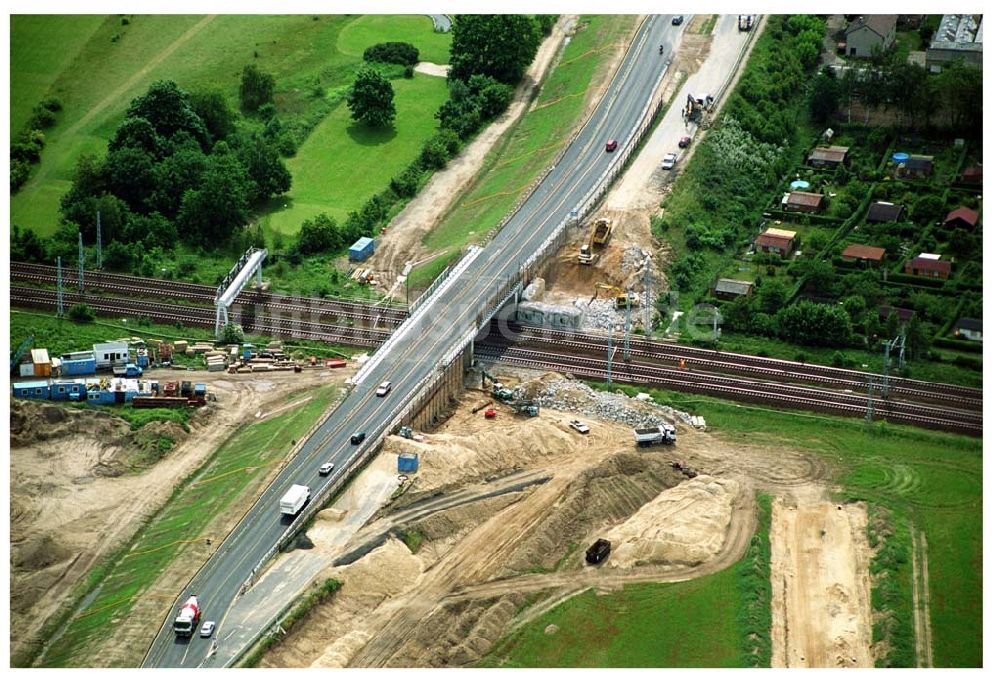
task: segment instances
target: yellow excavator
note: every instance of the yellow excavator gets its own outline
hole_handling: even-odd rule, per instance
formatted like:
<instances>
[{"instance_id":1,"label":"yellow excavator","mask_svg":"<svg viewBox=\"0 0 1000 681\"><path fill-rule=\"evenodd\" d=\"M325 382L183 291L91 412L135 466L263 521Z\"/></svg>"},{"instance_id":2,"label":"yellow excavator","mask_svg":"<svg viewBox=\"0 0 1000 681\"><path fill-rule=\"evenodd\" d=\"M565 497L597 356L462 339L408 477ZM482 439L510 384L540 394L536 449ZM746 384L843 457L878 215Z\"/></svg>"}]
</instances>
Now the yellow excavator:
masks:
<instances>
[{"instance_id":1,"label":"yellow excavator","mask_svg":"<svg viewBox=\"0 0 1000 681\"><path fill-rule=\"evenodd\" d=\"M609 218L598 218L594 223L588 243L582 245L580 251L578 258L579 263L588 265L592 264L597 257L595 249L605 247L610 240L612 229L612 224Z\"/></svg>"},{"instance_id":2,"label":"yellow excavator","mask_svg":"<svg viewBox=\"0 0 1000 681\"><path fill-rule=\"evenodd\" d=\"M599 283L595 285L595 293L590 302L596 299L603 294L610 294L614 296L615 300L615 305L617 309L625 309L631 297L633 305L636 302L631 291L626 292L617 286Z\"/></svg>"}]
</instances>

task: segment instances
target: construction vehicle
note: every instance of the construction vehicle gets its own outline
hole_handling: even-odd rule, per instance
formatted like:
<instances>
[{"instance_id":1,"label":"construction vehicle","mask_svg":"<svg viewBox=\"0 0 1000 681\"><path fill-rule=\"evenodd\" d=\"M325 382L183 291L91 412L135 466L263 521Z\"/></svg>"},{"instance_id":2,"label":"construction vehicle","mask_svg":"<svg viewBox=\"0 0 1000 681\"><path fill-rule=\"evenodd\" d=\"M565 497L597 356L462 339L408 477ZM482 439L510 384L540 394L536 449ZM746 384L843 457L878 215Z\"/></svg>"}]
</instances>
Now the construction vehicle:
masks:
<instances>
[{"instance_id":1,"label":"construction vehicle","mask_svg":"<svg viewBox=\"0 0 1000 681\"><path fill-rule=\"evenodd\" d=\"M753 24L753 15L744 15L740 14L742 15L738 15L738 31L751 31Z\"/></svg>"},{"instance_id":2,"label":"construction vehicle","mask_svg":"<svg viewBox=\"0 0 1000 681\"><path fill-rule=\"evenodd\" d=\"M589 240L586 244L582 245L578 257L578 261L582 264L591 265L597 257L596 249L605 247L609 243L613 227L609 218L597 218L594 223Z\"/></svg>"},{"instance_id":3,"label":"construction vehicle","mask_svg":"<svg viewBox=\"0 0 1000 681\"><path fill-rule=\"evenodd\" d=\"M600 537L586 552L586 561L591 564L597 564L605 560L610 553L611 547L611 542Z\"/></svg>"},{"instance_id":4,"label":"construction vehicle","mask_svg":"<svg viewBox=\"0 0 1000 681\"><path fill-rule=\"evenodd\" d=\"M637 303L636 299L631 291L626 292L619 287L607 284L595 284L595 293L590 302L592 302L604 292L610 293L614 296L616 309L625 309L631 300L633 305Z\"/></svg>"},{"instance_id":5,"label":"construction vehicle","mask_svg":"<svg viewBox=\"0 0 1000 681\"><path fill-rule=\"evenodd\" d=\"M484 419L495 419L497 415L497 411L491 407L486 409L484 413Z\"/></svg>"},{"instance_id":6,"label":"construction vehicle","mask_svg":"<svg viewBox=\"0 0 1000 681\"><path fill-rule=\"evenodd\" d=\"M293 484L279 502L279 506L281 513L285 515L294 516L298 514L308 501L310 496L310 487L303 485Z\"/></svg>"},{"instance_id":7,"label":"construction vehicle","mask_svg":"<svg viewBox=\"0 0 1000 681\"><path fill-rule=\"evenodd\" d=\"M676 442L676 430L674 426L670 424L661 424L650 428L638 428L634 429L634 437L637 445L641 447L646 447L656 444L663 444L674 445Z\"/></svg>"},{"instance_id":8,"label":"construction vehicle","mask_svg":"<svg viewBox=\"0 0 1000 681\"><path fill-rule=\"evenodd\" d=\"M685 462L681 461L676 461L672 463L672 467L680 472L690 479L697 476L697 472L693 469L688 466Z\"/></svg>"},{"instance_id":9,"label":"construction vehicle","mask_svg":"<svg viewBox=\"0 0 1000 681\"><path fill-rule=\"evenodd\" d=\"M128 364L115 366L112 369L113 375L117 377L133 378L142 376L143 372L142 368L132 363L126 363Z\"/></svg>"},{"instance_id":10,"label":"construction vehicle","mask_svg":"<svg viewBox=\"0 0 1000 681\"><path fill-rule=\"evenodd\" d=\"M191 637L201 616L197 596L192 594L181 607L180 611L174 621L173 626L176 635L182 637Z\"/></svg>"},{"instance_id":11,"label":"construction vehicle","mask_svg":"<svg viewBox=\"0 0 1000 681\"><path fill-rule=\"evenodd\" d=\"M697 95L691 95L689 92L682 116L685 122L692 122L699 126L703 122L704 114L712 110L714 102L714 97L708 93Z\"/></svg>"},{"instance_id":12,"label":"construction vehicle","mask_svg":"<svg viewBox=\"0 0 1000 681\"><path fill-rule=\"evenodd\" d=\"M538 416L539 411L537 403L533 400L517 400L512 405L516 414L523 414L532 417Z\"/></svg>"},{"instance_id":13,"label":"construction vehicle","mask_svg":"<svg viewBox=\"0 0 1000 681\"><path fill-rule=\"evenodd\" d=\"M513 399L514 395L513 391L504 387L503 383L500 382L494 377L484 370L482 370L482 387L490 389L493 397L503 401L509 401Z\"/></svg>"}]
</instances>

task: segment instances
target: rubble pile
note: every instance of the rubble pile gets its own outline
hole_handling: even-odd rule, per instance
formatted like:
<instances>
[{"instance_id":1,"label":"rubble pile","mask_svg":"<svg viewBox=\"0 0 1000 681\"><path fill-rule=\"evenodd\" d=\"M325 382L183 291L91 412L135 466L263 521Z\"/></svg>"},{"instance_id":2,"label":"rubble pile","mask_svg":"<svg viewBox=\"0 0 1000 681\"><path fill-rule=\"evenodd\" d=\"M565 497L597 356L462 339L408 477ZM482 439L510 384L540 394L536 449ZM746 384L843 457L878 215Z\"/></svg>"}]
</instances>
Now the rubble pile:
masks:
<instances>
[{"instance_id":1,"label":"rubble pile","mask_svg":"<svg viewBox=\"0 0 1000 681\"><path fill-rule=\"evenodd\" d=\"M606 332L609 323L617 326L623 326L625 322L625 311L615 309L615 300L607 299L597 299L590 301L584 298L577 298L573 304L583 311L584 315L582 323L582 327L586 329L602 330ZM633 322L638 321L639 308L633 308Z\"/></svg>"},{"instance_id":2,"label":"rubble pile","mask_svg":"<svg viewBox=\"0 0 1000 681\"><path fill-rule=\"evenodd\" d=\"M620 268L621 272L626 276L643 269L646 258L649 254L641 248L640 244L632 243L623 250Z\"/></svg>"},{"instance_id":3,"label":"rubble pile","mask_svg":"<svg viewBox=\"0 0 1000 681\"><path fill-rule=\"evenodd\" d=\"M542 407L584 415L622 423L638 428L653 427L665 421L672 423L679 421L688 425L695 425L697 418L686 413L652 403L633 399L621 392L612 393L594 390L585 384L565 379L548 380L534 390L532 398ZM515 399L524 399L528 388L523 384L513 388Z\"/></svg>"}]
</instances>

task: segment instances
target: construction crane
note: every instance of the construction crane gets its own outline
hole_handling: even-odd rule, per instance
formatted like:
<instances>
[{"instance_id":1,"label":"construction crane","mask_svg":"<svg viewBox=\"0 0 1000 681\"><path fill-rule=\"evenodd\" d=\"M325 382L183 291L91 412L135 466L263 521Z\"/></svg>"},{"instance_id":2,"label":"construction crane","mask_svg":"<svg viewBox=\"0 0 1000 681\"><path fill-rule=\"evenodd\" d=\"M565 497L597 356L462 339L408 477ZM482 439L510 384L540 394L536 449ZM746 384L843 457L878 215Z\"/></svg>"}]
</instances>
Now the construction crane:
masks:
<instances>
[{"instance_id":1,"label":"construction crane","mask_svg":"<svg viewBox=\"0 0 1000 681\"><path fill-rule=\"evenodd\" d=\"M597 257L596 249L605 247L609 243L613 227L609 218L598 218L594 223L588 242L582 245L580 251L578 258L579 263L588 265L592 264Z\"/></svg>"},{"instance_id":2,"label":"construction crane","mask_svg":"<svg viewBox=\"0 0 1000 681\"><path fill-rule=\"evenodd\" d=\"M16 350L11 353L11 358L10 367L12 373L15 370L21 358L32 346L36 337L32 334L30 335L20 344Z\"/></svg>"}]
</instances>

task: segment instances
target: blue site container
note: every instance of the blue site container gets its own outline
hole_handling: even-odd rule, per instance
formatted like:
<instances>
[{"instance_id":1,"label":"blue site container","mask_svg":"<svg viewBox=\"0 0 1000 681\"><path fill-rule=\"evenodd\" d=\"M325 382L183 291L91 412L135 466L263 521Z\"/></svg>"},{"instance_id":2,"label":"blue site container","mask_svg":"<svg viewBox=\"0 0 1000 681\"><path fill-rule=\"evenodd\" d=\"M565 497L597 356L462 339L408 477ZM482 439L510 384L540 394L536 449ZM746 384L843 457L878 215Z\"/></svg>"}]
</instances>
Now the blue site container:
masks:
<instances>
[{"instance_id":1,"label":"blue site container","mask_svg":"<svg viewBox=\"0 0 1000 681\"><path fill-rule=\"evenodd\" d=\"M56 381L51 384L50 389L50 399L54 401L78 401L85 399L86 387L82 381Z\"/></svg>"},{"instance_id":2,"label":"blue site container","mask_svg":"<svg viewBox=\"0 0 1000 681\"><path fill-rule=\"evenodd\" d=\"M353 262L358 262L363 261L373 254L375 247L375 240L369 237L361 237L349 248L349 260Z\"/></svg>"},{"instance_id":3,"label":"blue site container","mask_svg":"<svg viewBox=\"0 0 1000 681\"><path fill-rule=\"evenodd\" d=\"M252 357L252 353L253 345L250 343L244 343L242 347L242 358L248 362Z\"/></svg>"},{"instance_id":4,"label":"blue site container","mask_svg":"<svg viewBox=\"0 0 1000 681\"><path fill-rule=\"evenodd\" d=\"M411 473L417 471L419 461L418 454L414 453L412 454L399 454L397 458L397 470L401 473Z\"/></svg>"},{"instance_id":5,"label":"blue site container","mask_svg":"<svg viewBox=\"0 0 1000 681\"><path fill-rule=\"evenodd\" d=\"M137 366L141 368L146 368L149 366L149 362L148 353L144 352L137 353L136 362Z\"/></svg>"},{"instance_id":6,"label":"blue site container","mask_svg":"<svg viewBox=\"0 0 1000 681\"><path fill-rule=\"evenodd\" d=\"M93 375L96 371L96 362L94 353L91 351L74 352L61 355L61 373L65 376L74 376Z\"/></svg>"},{"instance_id":7,"label":"blue site container","mask_svg":"<svg viewBox=\"0 0 1000 681\"><path fill-rule=\"evenodd\" d=\"M87 393L87 399L88 403L101 404L114 404L116 392L105 390L95 390Z\"/></svg>"},{"instance_id":8,"label":"blue site container","mask_svg":"<svg viewBox=\"0 0 1000 681\"><path fill-rule=\"evenodd\" d=\"M27 399L48 399L50 394L50 387L48 381L31 381L27 382L19 382L13 384L13 396L18 398Z\"/></svg>"},{"instance_id":9,"label":"blue site container","mask_svg":"<svg viewBox=\"0 0 1000 681\"><path fill-rule=\"evenodd\" d=\"M206 384L198 384L196 383L194 387L194 394L197 396L204 396L206 393Z\"/></svg>"}]
</instances>

